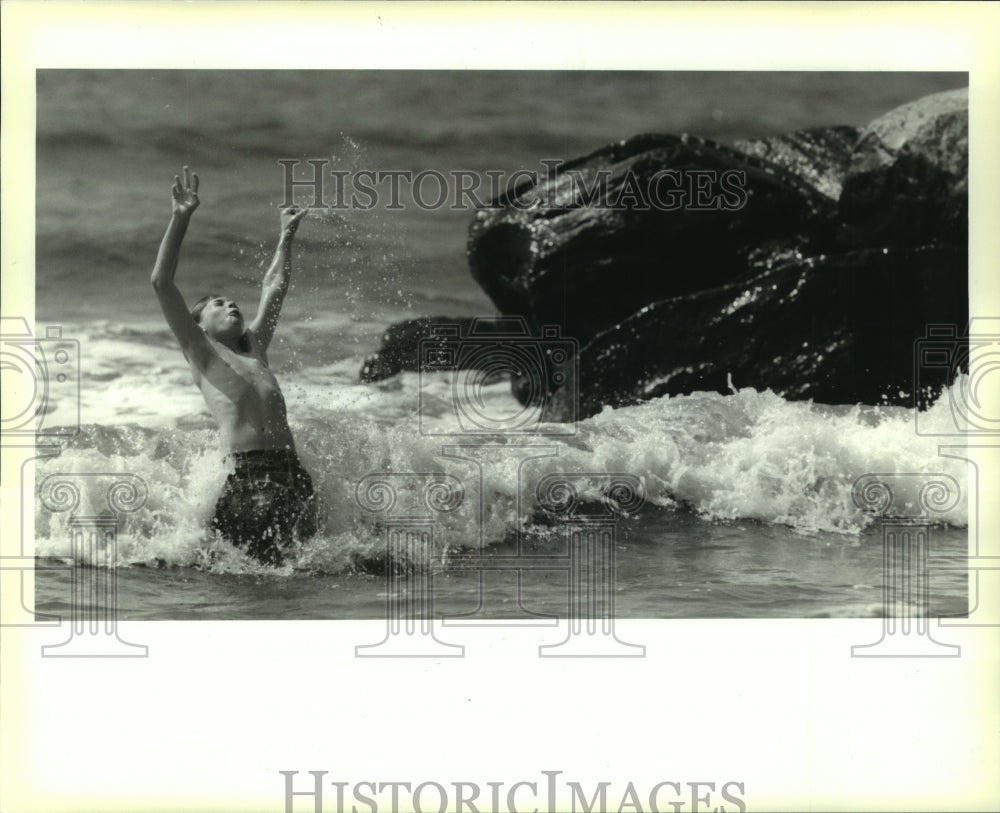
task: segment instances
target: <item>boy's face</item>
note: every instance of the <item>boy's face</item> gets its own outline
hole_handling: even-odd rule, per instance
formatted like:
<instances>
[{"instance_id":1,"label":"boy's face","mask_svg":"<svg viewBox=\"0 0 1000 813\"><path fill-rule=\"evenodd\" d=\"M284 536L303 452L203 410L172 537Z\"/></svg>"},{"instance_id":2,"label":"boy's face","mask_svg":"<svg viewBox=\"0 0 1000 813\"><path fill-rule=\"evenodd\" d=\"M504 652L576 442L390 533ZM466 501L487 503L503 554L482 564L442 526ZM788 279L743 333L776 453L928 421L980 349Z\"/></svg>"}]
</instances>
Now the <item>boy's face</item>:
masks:
<instances>
[{"instance_id":1,"label":"boy's face","mask_svg":"<svg viewBox=\"0 0 1000 813\"><path fill-rule=\"evenodd\" d=\"M200 325L210 337L217 340L236 339L243 335L244 331L243 317L234 300L223 297L215 297L207 302L200 315Z\"/></svg>"}]
</instances>

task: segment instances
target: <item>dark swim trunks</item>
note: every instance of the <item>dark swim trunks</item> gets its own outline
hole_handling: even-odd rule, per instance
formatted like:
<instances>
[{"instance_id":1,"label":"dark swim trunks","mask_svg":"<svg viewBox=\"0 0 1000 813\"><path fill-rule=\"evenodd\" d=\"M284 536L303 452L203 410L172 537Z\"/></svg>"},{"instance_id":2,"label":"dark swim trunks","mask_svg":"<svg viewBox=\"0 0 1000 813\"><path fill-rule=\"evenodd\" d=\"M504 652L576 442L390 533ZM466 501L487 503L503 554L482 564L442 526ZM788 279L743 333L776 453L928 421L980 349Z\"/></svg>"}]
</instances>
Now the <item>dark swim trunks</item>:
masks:
<instances>
[{"instance_id":1,"label":"dark swim trunks","mask_svg":"<svg viewBox=\"0 0 1000 813\"><path fill-rule=\"evenodd\" d=\"M283 562L283 551L295 538L304 538L314 535L316 528L316 502L311 479L293 452L286 450L256 450L231 454L228 459L235 463L235 471L229 475L217 504L211 526L235 545L246 548L248 553L264 563L278 565Z\"/></svg>"}]
</instances>

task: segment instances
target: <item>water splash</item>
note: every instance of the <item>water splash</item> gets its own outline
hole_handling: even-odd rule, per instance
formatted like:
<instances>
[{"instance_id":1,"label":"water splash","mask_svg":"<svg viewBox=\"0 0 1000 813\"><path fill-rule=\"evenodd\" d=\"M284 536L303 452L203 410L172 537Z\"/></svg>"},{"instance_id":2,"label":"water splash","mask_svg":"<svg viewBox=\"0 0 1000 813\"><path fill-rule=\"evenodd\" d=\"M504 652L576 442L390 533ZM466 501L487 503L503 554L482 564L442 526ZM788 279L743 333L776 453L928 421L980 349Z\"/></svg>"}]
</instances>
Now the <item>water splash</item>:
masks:
<instances>
[{"instance_id":1,"label":"water splash","mask_svg":"<svg viewBox=\"0 0 1000 813\"><path fill-rule=\"evenodd\" d=\"M465 504L440 518L435 530L440 552L509 540L521 528L537 523L532 486L544 475L557 472L632 473L641 479L649 504L668 511L682 507L709 521L747 519L789 526L801 533L825 532L857 536L873 519L851 502L851 486L858 477L872 472L944 472L966 489L967 471L961 461L937 456L937 438L915 434L913 410L862 406L835 407L788 401L772 393L743 389L732 395L700 393L605 411L580 423L574 437L536 439L557 453L521 465L522 453L511 445L494 447L487 465L442 455L442 445L477 441L424 436L417 431L418 376L406 373L384 388L331 383L314 371L291 382L290 410L300 456L313 477L322 504L321 533L300 550L287 568L338 572L379 562L383 548L381 520L360 509L355 496L356 483L371 472L448 472L466 486ZM212 428L92 424L57 458L39 463L38 479L57 471L122 471L140 475L150 487L146 507L122 518L119 551L121 563L164 563L240 572L259 568L222 540L211 539L205 530L226 473ZM70 555L67 517L46 511L36 505L37 554L64 558ZM447 373L424 381L426 422L445 419L452 387ZM920 418L924 427L946 429L952 420L948 391ZM480 408L509 407L509 384L501 382L483 387ZM958 528L968 525L968 506L965 498L937 519ZM600 497L596 478L592 498Z\"/></svg>"}]
</instances>

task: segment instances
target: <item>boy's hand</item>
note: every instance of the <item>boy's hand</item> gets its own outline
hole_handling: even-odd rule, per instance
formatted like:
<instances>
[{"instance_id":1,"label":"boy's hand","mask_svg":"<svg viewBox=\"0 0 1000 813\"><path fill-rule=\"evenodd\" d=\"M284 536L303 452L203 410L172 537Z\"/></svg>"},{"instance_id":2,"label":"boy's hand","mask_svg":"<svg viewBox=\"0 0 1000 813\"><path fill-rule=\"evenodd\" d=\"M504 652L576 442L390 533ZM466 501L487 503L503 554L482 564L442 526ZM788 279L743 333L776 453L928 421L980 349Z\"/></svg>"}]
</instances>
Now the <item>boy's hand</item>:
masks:
<instances>
[{"instance_id":1,"label":"boy's hand","mask_svg":"<svg viewBox=\"0 0 1000 813\"><path fill-rule=\"evenodd\" d=\"M307 208L301 208L294 206L284 209L280 212L281 232L282 236L290 238L294 235L298 228L301 221L309 211Z\"/></svg>"},{"instance_id":2,"label":"boy's hand","mask_svg":"<svg viewBox=\"0 0 1000 813\"><path fill-rule=\"evenodd\" d=\"M176 215L189 217L200 204L198 193L199 182L198 175L189 173L189 169L186 165L183 169L183 183L180 176L175 175L175 182L172 188L172 212Z\"/></svg>"}]
</instances>

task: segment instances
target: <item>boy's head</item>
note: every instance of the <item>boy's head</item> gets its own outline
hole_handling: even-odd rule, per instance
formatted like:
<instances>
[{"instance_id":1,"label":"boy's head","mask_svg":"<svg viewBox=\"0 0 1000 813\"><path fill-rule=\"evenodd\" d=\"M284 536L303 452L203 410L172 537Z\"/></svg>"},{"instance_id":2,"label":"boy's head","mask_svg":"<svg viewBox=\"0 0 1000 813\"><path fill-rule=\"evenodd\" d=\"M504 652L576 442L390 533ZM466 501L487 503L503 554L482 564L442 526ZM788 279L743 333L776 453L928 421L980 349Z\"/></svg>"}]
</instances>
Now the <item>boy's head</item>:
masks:
<instances>
[{"instance_id":1,"label":"boy's head","mask_svg":"<svg viewBox=\"0 0 1000 813\"><path fill-rule=\"evenodd\" d=\"M201 315L205 307L210 300L217 298L221 298L221 296L217 294L209 294L196 301L190 311L192 317L196 323L200 324L201 320Z\"/></svg>"},{"instance_id":2,"label":"boy's head","mask_svg":"<svg viewBox=\"0 0 1000 813\"><path fill-rule=\"evenodd\" d=\"M243 317L236 304L233 300L218 294L210 294L198 300L191 309L190 313L195 322L212 338L218 341L222 341L239 339L245 331Z\"/></svg>"}]
</instances>

